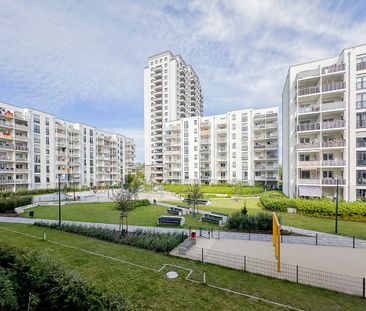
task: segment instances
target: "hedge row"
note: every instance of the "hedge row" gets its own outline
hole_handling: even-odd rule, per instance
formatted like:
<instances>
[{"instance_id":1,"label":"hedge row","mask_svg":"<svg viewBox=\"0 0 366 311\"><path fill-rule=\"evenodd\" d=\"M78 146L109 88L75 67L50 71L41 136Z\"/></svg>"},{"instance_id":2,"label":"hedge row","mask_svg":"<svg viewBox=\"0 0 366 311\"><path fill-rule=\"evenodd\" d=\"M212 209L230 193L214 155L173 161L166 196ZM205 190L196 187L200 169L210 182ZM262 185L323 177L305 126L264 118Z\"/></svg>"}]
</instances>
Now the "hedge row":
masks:
<instances>
[{"instance_id":1,"label":"hedge row","mask_svg":"<svg viewBox=\"0 0 366 311\"><path fill-rule=\"evenodd\" d=\"M236 195L236 185L226 184L220 184L216 185L201 185L201 193L212 194L219 194ZM238 194L242 196L248 196L261 194L263 192L263 188L259 186L240 186ZM165 184L164 185L164 190L181 194L186 194L189 190L189 185Z\"/></svg>"},{"instance_id":2,"label":"hedge row","mask_svg":"<svg viewBox=\"0 0 366 311\"><path fill-rule=\"evenodd\" d=\"M54 193L58 192L60 190L57 188L50 188L46 189L19 189L14 192L12 191L0 191L0 198L3 197L21 196L32 195L38 195ZM74 191L74 187L62 187L62 191L65 192L70 192ZM85 191L89 189L90 188L86 186L83 186L75 188L76 191Z\"/></svg>"},{"instance_id":3,"label":"hedge row","mask_svg":"<svg viewBox=\"0 0 366 311\"><path fill-rule=\"evenodd\" d=\"M147 206L151 204L149 200L145 199L141 199L143 200L134 200L130 201L130 206L133 208L144 206Z\"/></svg>"},{"instance_id":4,"label":"hedge row","mask_svg":"<svg viewBox=\"0 0 366 311\"><path fill-rule=\"evenodd\" d=\"M36 225L78 234L98 239L109 242L137 247L139 248L146 249L158 252L165 252L170 251L182 242L186 237L186 235L171 233L163 233L155 231L143 231L141 230L130 232L126 235L122 234L118 231L100 227L89 227L80 225L64 224L60 227L58 225L44 222L37 222Z\"/></svg>"},{"instance_id":5,"label":"hedge row","mask_svg":"<svg viewBox=\"0 0 366 311\"><path fill-rule=\"evenodd\" d=\"M21 197L15 196L11 197L5 198L0 198L0 213L3 212L7 212L14 211L15 208L21 206L28 205L32 203L32 197L30 196L23 196Z\"/></svg>"},{"instance_id":6,"label":"hedge row","mask_svg":"<svg viewBox=\"0 0 366 311\"><path fill-rule=\"evenodd\" d=\"M27 254L17 249L2 245L0 245L0 310L16 311L19 310L47 310L51 311L70 310L129 310L133 308L122 295L110 294L100 290L90 285L78 275L74 273L67 272L54 262L47 256L32 252Z\"/></svg>"},{"instance_id":7,"label":"hedge row","mask_svg":"<svg viewBox=\"0 0 366 311\"><path fill-rule=\"evenodd\" d=\"M227 224L227 228L247 232L272 232L272 217L271 213L265 212L260 212L256 214L247 214L245 209L241 211L233 214L229 218Z\"/></svg>"},{"instance_id":8,"label":"hedge row","mask_svg":"<svg viewBox=\"0 0 366 311\"><path fill-rule=\"evenodd\" d=\"M288 198L283 193L276 191L262 193L260 200L262 205L269 210L283 212L287 212L287 208L296 208L297 213L305 215L318 216L335 216L336 213L335 202L328 199L316 199ZM341 201L339 204L339 213L344 218L357 218L366 217L366 203L357 201L353 202L347 202Z\"/></svg>"}]
</instances>

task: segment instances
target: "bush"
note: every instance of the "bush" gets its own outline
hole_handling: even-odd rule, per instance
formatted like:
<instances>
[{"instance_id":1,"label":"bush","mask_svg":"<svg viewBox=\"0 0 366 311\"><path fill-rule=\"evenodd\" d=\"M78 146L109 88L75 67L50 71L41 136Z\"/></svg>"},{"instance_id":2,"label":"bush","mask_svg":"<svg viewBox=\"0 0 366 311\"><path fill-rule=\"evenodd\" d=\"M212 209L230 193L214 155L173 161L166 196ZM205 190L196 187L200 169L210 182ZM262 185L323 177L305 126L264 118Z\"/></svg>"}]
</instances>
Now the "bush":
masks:
<instances>
[{"instance_id":1,"label":"bush","mask_svg":"<svg viewBox=\"0 0 366 311\"><path fill-rule=\"evenodd\" d=\"M205 194L226 194L230 196L234 195L237 185L225 184L218 184L216 185L201 185L201 192ZM258 195L263 192L263 188L259 186L240 186L240 189L237 194L241 196L247 196ZM164 184L164 190L167 191L174 192L179 194L183 194L183 195L187 193L189 189L189 185L171 184Z\"/></svg>"},{"instance_id":2,"label":"bush","mask_svg":"<svg viewBox=\"0 0 366 311\"><path fill-rule=\"evenodd\" d=\"M243 211L237 212L230 216L227 223L227 228L232 229L248 232L272 232L272 217L271 213L264 212L260 212L256 214L247 214Z\"/></svg>"},{"instance_id":3,"label":"bush","mask_svg":"<svg viewBox=\"0 0 366 311\"><path fill-rule=\"evenodd\" d=\"M130 203L131 207L134 208L143 206L147 206L151 204L149 200L145 199L141 200L132 200Z\"/></svg>"},{"instance_id":4,"label":"bush","mask_svg":"<svg viewBox=\"0 0 366 311\"><path fill-rule=\"evenodd\" d=\"M263 207L269 210L281 212L287 212L287 208L296 208L298 214L314 216L335 216L336 213L335 202L328 199L311 199L293 198L293 199L286 197L283 193L276 191L262 193L260 200ZM342 218L349 219L366 217L366 203L362 202L347 202L341 201L339 204L339 212L342 216Z\"/></svg>"},{"instance_id":5,"label":"bush","mask_svg":"<svg viewBox=\"0 0 366 311\"><path fill-rule=\"evenodd\" d=\"M58 188L38 189L27 189L23 188L25 189L19 189L14 192L12 191L0 191L0 198L5 198L15 196L22 196L39 195L46 194L55 193L59 191ZM76 187L75 190L78 191L85 191L89 189L90 188L86 186L82 186L80 187ZM74 187L65 187L61 189L64 192L70 192L74 191Z\"/></svg>"},{"instance_id":6,"label":"bush","mask_svg":"<svg viewBox=\"0 0 366 311\"><path fill-rule=\"evenodd\" d=\"M80 225L64 224L60 227L56 224L42 222L38 222L36 225L78 234L90 237L109 242L137 247L139 248L146 249L158 252L163 252L170 251L182 242L187 236L185 235L174 233L164 233L156 231L144 231L140 230L128 233L128 235L123 235L118 231L100 227L89 227Z\"/></svg>"},{"instance_id":7,"label":"bush","mask_svg":"<svg viewBox=\"0 0 366 311\"><path fill-rule=\"evenodd\" d=\"M32 203L32 197L30 196L21 196L23 197L11 196L13 197L4 198L0 198L0 212L5 212L14 211L15 208L21 206L28 205Z\"/></svg>"},{"instance_id":8,"label":"bush","mask_svg":"<svg viewBox=\"0 0 366 311\"><path fill-rule=\"evenodd\" d=\"M1 279L0 286L0 310L27 310L29 298L31 303L31 310L97 310L125 310L130 307L124 297L119 295L105 293L90 285L77 274L67 272L61 268L47 256L33 252L26 254L16 249L0 245L0 275Z\"/></svg>"}]
</instances>

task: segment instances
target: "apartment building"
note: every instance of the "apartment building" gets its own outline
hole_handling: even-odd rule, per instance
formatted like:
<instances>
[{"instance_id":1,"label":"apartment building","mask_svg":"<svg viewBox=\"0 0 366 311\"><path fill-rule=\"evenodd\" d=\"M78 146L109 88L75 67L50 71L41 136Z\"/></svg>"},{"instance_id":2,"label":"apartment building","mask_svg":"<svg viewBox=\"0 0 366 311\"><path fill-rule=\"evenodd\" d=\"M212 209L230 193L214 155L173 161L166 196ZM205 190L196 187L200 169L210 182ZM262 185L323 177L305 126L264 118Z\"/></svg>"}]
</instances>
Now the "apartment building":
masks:
<instances>
[{"instance_id":1,"label":"apartment building","mask_svg":"<svg viewBox=\"0 0 366 311\"><path fill-rule=\"evenodd\" d=\"M65 121L46 113L29 108L21 108L4 103L0 103L0 190L15 190L21 188L33 189L40 188L54 188L58 183L59 175L63 184L81 186L94 186L111 184L119 182L125 175L133 170L135 147L133 140L124 136L103 131L87 125Z\"/></svg>"},{"instance_id":2,"label":"apartment building","mask_svg":"<svg viewBox=\"0 0 366 311\"><path fill-rule=\"evenodd\" d=\"M163 130L165 123L171 121L193 116L201 116L203 112L203 102L202 93L198 76L190 65L187 65L180 55L174 55L169 51L161 53L148 58L149 64L144 70L144 121L145 143L145 174L147 181L153 180L159 182L163 181Z\"/></svg>"},{"instance_id":3,"label":"apartment building","mask_svg":"<svg viewBox=\"0 0 366 311\"><path fill-rule=\"evenodd\" d=\"M291 197L335 197L338 182L339 195L347 201L364 200L366 193L366 45L362 45L344 49L339 56L289 67L282 97L283 120L283 190L285 194Z\"/></svg>"},{"instance_id":4,"label":"apartment building","mask_svg":"<svg viewBox=\"0 0 366 311\"><path fill-rule=\"evenodd\" d=\"M164 147L163 151L164 177L164 183L191 183L197 181L204 184L231 183L238 181L243 181L250 185L258 183L270 188L276 188L278 184L278 107L263 109L247 109L234 111L223 114L205 117L197 116L185 118L178 120L164 123Z\"/></svg>"}]
</instances>

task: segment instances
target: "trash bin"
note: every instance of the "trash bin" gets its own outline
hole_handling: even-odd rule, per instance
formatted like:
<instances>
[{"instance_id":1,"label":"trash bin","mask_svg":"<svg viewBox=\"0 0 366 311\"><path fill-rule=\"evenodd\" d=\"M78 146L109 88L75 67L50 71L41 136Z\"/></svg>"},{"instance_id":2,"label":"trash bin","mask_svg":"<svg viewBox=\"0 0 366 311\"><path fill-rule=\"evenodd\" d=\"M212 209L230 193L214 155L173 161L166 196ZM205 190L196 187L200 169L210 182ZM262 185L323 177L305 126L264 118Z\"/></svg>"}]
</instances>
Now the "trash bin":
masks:
<instances>
[{"instance_id":1,"label":"trash bin","mask_svg":"<svg viewBox=\"0 0 366 311\"><path fill-rule=\"evenodd\" d=\"M32 217L33 219L34 215L34 211L30 211L29 213L29 217Z\"/></svg>"},{"instance_id":2,"label":"trash bin","mask_svg":"<svg viewBox=\"0 0 366 311\"><path fill-rule=\"evenodd\" d=\"M191 232L191 238L194 239L196 238L196 232L197 231L193 230Z\"/></svg>"}]
</instances>

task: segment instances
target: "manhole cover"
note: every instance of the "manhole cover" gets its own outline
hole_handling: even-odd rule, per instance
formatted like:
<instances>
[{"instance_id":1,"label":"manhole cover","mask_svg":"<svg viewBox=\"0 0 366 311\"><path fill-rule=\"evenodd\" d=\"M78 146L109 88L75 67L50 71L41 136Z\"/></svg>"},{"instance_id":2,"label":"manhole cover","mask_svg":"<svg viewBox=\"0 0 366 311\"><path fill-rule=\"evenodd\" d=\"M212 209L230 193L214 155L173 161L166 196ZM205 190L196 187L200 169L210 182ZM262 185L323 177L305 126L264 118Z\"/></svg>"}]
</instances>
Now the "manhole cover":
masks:
<instances>
[{"instance_id":1,"label":"manhole cover","mask_svg":"<svg viewBox=\"0 0 366 311\"><path fill-rule=\"evenodd\" d=\"M178 273L174 271L169 271L171 272L166 273L166 277L169 279L173 279L178 277Z\"/></svg>"}]
</instances>

